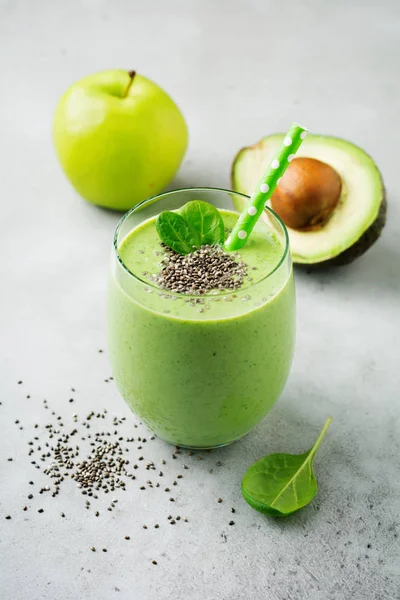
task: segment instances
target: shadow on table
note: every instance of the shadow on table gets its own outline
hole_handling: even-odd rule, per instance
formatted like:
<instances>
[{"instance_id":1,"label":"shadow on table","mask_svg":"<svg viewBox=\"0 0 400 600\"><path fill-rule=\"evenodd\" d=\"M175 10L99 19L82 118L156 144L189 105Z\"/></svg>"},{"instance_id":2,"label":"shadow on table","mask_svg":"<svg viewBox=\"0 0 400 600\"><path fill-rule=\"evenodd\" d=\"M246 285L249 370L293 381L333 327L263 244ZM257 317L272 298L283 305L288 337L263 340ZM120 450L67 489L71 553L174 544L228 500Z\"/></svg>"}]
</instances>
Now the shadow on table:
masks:
<instances>
[{"instance_id":1,"label":"shadow on table","mask_svg":"<svg viewBox=\"0 0 400 600\"><path fill-rule=\"evenodd\" d=\"M296 278L301 281L312 280L318 283L322 286L335 284L346 285L354 293L376 293L380 291L391 292L400 292L400 278L398 277L400 261L400 248L389 244L387 240L382 239L364 254L349 265L313 268L299 265L295 267Z\"/></svg>"},{"instance_id":2,"label":"shadow on table","mask_svg":"<svg viewBox=\"0 0 400 600\"><path fill-rule=\"evenodd\" d=\"M234 466L235 470L244 472L254 462L267 454L278 452L287 452L300 453L306 451L313 443L320 431L323 424L316 416L315 423L305 422L295 410L286 405L282 407L278 403L259 425L241 439L226 446L209 450L191 450L192 455L201 457L198 463L198 468L210 471L210 463L220 466L227 465ZM189 450L181 448L181 452L185 454Z\"/></svg>"}]
</instances>

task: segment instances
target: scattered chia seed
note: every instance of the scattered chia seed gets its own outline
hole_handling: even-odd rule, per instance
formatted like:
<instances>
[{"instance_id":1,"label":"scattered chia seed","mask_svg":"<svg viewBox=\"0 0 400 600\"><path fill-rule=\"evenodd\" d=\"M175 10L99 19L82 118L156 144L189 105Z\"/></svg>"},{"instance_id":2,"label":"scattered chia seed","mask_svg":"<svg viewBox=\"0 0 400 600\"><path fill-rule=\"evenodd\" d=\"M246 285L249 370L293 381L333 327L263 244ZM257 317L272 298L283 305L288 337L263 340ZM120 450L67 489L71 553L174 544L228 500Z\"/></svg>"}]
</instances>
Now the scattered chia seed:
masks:
<instances>
[{"instance_id":1,"label":"scattered chia seed","mask_svg":"<svg viewBox=\"0 0 400 600\"><path fill-rule=\"evenodd\" d=\"M234 521L230 521L229 524L231 526L232 526L236 523Z\"/></svg>"},{"instance_id":2,"label":"scattered chia seed","mask_svg":"<svg viewBox=\"0 0 400 600\"><path fill-rule=\"evenodd\" d=\"M218 503L222 503L223 501L221 497L219 497L217 501Z\"/></svg>"},{"instance_id":3,"label":"scattered chia seed","mask_svg":"<svg viewBox=\"0 0 400 600\"><path fill-rule=\"evenodd\" d=\"M155 565L157 565L158 564L156 560L152 560L152 564Z\"/></svg>"},{"instance_id":4,"label":"scattered chia seed","mask_svg":"<svg viewBox=\"0 0 400 600\"><path fill-rule=\"evenodd\" d=\"M11 520L12 516L11 518L11 515L8 515L4 518L7 520Z\"/></svg>"},{"instance_id":5,"label":"scattered chia seed","mask_svg":"<svg viewBox=\"0 0 400 600\"><path fill-rule=\"evenodd\" d=\"M231 511L231 513L235 513L236 512L234 508L232 506Z\"/></svg>"},{"instance_id":6,"label":"scattered chia seed","mask_svg":"<svg viewBox=\"0 0 400 600\"><path fill-rule=\"evenodd\" d=\"M92 552L96 552L96 548L93 546L92 545L91 550Z\"/></svg>"},{"instance_id":7,"label":"scattered chia seed","mask_svg":"<svg viewBox=\"0 0 400 600\"><path fill-rule=\"evenodd\" d=\"M47 409L47 419L31 426L34 430L34 435L30 437L26 451L33 466L40 471L36 482L29 480L29 485L37 485L37 492L54 497L59 495L62 485L76 494L78 490L85 498L83 503L86 510L93 510L93 517L100 518L100 513L94 503L102 494L109 494L112 499L102 512L102 518L108 515L120 500L113 496L126 490L129 480L137 479L136 490L146 491L150 488L160 487L160 491L171 492L172 486L182 485L183 473L169 473L166 459L152 460L140 454L133 442L150 445L152 440L156 439L155 435L134 438L126 435L121 427L126 418L107 415L107 411L85 413L81 415L70 413L62 416L48 404L47 400L43 400L43 408ZM39 514L43 514L47 509L34 506L36 492L25 495L33 504L18 509L25 511L36 509ZM193 452L176 447L170 454L173 460L188 454L194 456ZM137 477L140 468L153 472L153 481L148 479L146 484L143 477ZM169 515L168 520L173 526L180 521L189 522L187 517ZM159 529L161 525L154 522L148 526L143 524L143 529ZM164 477L169 486L164 488L158 482L158 477ZM141 433L140 424L126 422L130 428L139 428L136 433ZM64 400L64 406L76 400L67 396ZM48 477L49 486L42 478L42 473ZM186 465L178 465L179 470L190 468ZM177 503L175 497L168 497L168 501ZM58 514L63 518L67 515L60 511L60 506ZM96 551L107 552L107 548L100 548ZM202 460L203 456L197 455L196 460ZM16 419L15 424L20 425L20 420ZM124 536L128 542L131 536ZM95 552L96 548L92 545L91 550ZM13 518L9 514L6 519ZM205 301L199 298L200 303Z\"/></svg>"}]
</instances>

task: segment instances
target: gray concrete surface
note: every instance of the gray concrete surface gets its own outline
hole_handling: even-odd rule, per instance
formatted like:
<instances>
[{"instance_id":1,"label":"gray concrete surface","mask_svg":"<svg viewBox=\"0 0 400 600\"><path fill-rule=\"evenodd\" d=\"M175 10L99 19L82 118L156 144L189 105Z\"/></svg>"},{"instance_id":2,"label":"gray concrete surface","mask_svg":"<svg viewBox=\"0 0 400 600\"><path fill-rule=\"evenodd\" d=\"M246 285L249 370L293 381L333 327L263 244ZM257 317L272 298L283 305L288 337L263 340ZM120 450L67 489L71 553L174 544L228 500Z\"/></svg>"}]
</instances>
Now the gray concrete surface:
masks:
<instances>
[{"instance_id":1,"label":"gray concrete surface","mask_svg":"<svg viewBox=\"0 0 400 600\"><path fill-rule=\"evenodd\" d=\"M400 598L399 346L400 196L398 153L399 122L400 4L395 0L353 2L240 0L232 1L45 1L0 1L1 310L0 501L0 597L4 600L164 600L168 599L213 600L384 600ZM51 142L51 118L57 99L70 83L87 74L112 67L134 68L164 86L181 105L190 126L191 140L186 159L173 186L192 185L229 186L230 163L237 149L298 120L315 132L324 132L350 139L367 150L381 167L388 193L389 216L384 235L374 248L350 267L316 274L297 272L298 338L293 370L283 396L266 421L240 443L202 456L203 461L184 455L172 461L170 448L156 440L148 443L145 454L158 464L166 456L165 481L171 483L186 462L189 467L175 492L174 514L186 515L190 521L173 527L166 523L171 507L163 488L143 491L133 484L112 513L106 513L107 499L99 499L101 518L96 519L73 484L64 486L58 499L38 494L39 486L48 482L29 462L27 451L35 423L44 424L43 397L68 423L74 411L83 416L92 408L127 417L123 431L131 432L134 422L113 384L103 382L110 374L105 348L105 295L111 238L118 216L89 206L74 193L57 165ZM274 451L302 452L309 447L329 413L334 421L315 461L320 493L308 508L285 520L271 520L250 509L240 497L240 480L247 467L257 458ZM69 405L70 387L76 388L75 403ZM228 526L235 506L235 526ZM34 500L26 500L32 487Z\"/></svg>"}]
</instances>

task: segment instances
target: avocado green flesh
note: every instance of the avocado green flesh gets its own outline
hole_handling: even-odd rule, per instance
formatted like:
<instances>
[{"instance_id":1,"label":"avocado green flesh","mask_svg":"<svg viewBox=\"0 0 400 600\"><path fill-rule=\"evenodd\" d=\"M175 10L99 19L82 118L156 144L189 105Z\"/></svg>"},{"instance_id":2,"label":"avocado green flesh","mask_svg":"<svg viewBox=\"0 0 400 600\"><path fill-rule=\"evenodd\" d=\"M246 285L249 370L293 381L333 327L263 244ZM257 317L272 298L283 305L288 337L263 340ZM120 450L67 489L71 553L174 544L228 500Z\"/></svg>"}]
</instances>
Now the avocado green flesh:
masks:
<instances>
[{"instance_id":1,"label":"avocado green flesh","mask_svg":"<svg viewBox=\"0 0 400 600\"><path fill-rule=\"evenodd\" d=\"M288 228L292 258L295 263L308 264L326 263L332 259L338 264L348 263L361 254L378 238L385 221L386 205L383 184L380 174L373 160L360 148L342 139L308 134L296 156L314 158L328 164L340 175L342 182L342 191L338 204L327 223L320 229L312 231L301 231ZM234 190L247 195L251 194L269 162L273 159L283 140L283 134L277 134L265 138L255 145L241 150L234 160L232 172L232 185ZM238 198L235 202L237 210L241 210L245 201ZM356 244L357 250L351 253ZM340 255L343 260L337 260Z\"/></svg>"}]
</instances>

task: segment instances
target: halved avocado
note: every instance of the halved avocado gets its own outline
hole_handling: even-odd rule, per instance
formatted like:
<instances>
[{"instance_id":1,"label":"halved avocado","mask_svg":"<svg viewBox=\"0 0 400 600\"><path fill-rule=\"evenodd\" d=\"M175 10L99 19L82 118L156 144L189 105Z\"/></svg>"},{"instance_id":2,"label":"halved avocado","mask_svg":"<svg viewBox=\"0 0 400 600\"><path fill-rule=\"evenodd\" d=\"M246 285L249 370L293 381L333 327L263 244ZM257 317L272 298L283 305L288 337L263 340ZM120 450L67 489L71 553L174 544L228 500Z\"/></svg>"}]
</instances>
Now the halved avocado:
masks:
<instances>
[{"instance_id":1,"label":"halved avocado","mask_svg":"<svg viewBox=\"0 0 400 600\"><path fill-rule=\"evenodd\" d=\"M341 182L340 196L328 219L320 226L302 229L288 228L292 258L295 263L309 265L348 264L367 250L378 238L385 224L386 212L386 201L383 183L380 173L372 158L360 148L342 139L327 136L308 134L295 156L315 159L330 166L339 175ZM232 190L251 195L258 181L280 146L284 138L284 134L276 134L264 138L255 145L241 149L234 159L232 170ZM237 210L243 210L244 201L235 200Z\"/></svg>"}]
</instances>

